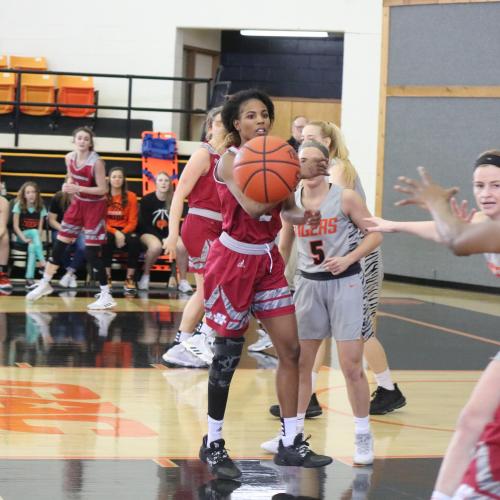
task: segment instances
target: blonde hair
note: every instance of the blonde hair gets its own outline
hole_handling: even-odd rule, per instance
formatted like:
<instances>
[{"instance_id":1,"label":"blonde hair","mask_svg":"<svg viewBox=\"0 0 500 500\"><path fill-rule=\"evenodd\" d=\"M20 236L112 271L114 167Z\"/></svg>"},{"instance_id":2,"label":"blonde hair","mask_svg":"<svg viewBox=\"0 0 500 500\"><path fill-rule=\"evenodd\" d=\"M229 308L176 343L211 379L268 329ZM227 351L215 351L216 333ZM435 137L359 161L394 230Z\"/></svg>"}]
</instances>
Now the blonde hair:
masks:
<instances>
[{"instance_id":1,"label":"blonde hair","mask_svg":"<svg viewBox=\"0 0 500 500\"><path fill-rule=\"evenodd\" d=\"M346 145L344 137L339 127L332 122L316 121L312 121L307 124L309 125L316 126L320 128L321 137L325 139L330 138L329 151L329 156L330 160L340 160L343 170L343 175L347 188L354 188L355 181L358 175L356 170L349 158L349 151Z\"/></svg>"}]
</instances>

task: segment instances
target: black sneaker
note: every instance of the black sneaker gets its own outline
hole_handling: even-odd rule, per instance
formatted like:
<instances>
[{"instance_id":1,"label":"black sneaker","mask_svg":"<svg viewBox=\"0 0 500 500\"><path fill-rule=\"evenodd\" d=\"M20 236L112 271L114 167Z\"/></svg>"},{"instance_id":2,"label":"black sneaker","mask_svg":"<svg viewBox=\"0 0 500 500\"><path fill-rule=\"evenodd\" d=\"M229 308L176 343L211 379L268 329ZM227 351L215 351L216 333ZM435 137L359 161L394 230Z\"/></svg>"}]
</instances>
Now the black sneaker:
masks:
<instances>
[{"instance_id":1,"label":"black sneaker","mask_svg":"<svg viewBox=\"0 0 500 500\"><path fill-rule=\"evenodd\" d=\"M406 405L406 400L396 384L394 384L395 389L391 391L379 386L372 394L372 399L370 403L370 415L382 415L393 411Z\"/></svg>"},{"instance_id":2,"label":"black sneaker","mask_svg":"<svg viewBox=\"0 0 500 500\"><path fill-rule=\"evenodd\" d=\"M200 448L199 455L200 460L208 465L210 472L219 479L226 479L233 480L241 476L241 471L234 463L229 456L225 447L225 442L223 438L212 442L208 448L207 443L207 435L205 435Z\"/></svg>"},{"instance_id":3,"label":"black sneaker","mask_svg":"<svg viewBox=\"0 0 500 500\"><path fill-rule=\"evenodd\" d=\"M198 500L204 500L225 499L229 498L232 493L241 486L241 483L237 481L225 479L215 479L199 487L198 492Z\"/></svg>"},{"instance_id":4,"label":"black sneaker","mask_svg":"<svg viewBox=\"0 0 500 500\"><path fill-rule=\"evenodd\" d=\"M278 448L278 452L274 457L274 464L282 466L301 466L307 468L323 467L329 464L334 460L331 457L314 453L309 447L307 440L310 436L306 440L301 432L295 437L293 445L285 447L281 439Z\"/></svg>"},{"instance_id":5,"label":"black sneaker","mask_svg":"<svg viewBox=\"0 0 500 500\"><path fill-rule=\"evenodd\" d=\"M313 393L306 411L305 418L314 418L323 414L322 409L317 398L316 393ZM270 406L269 411L273 416L280 418L280 406L277 404Z\"/></svg>"}]
</instances>

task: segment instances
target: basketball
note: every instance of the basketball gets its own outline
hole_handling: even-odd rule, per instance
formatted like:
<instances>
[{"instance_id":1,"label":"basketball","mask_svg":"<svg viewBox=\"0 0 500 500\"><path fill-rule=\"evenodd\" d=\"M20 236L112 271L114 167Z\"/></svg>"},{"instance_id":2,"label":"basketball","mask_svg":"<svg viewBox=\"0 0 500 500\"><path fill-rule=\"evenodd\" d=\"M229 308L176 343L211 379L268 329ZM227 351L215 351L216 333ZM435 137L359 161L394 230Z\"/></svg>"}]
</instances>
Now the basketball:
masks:
<instances>
[{"instance_id":1,"label":"basketball","mask_svg":"<svg viewBox=\"0 0 500 500\"><path fill-rule=\"evenodd\" d=\"M300 167L298 157L293 147L279 137L267 136L259 136L249 141L242 146L235 158L233 174L236 183L245 195L255 201L263 203L276 203L284 200L295 190L300 178Z\"/></svg>"}]
</instances>

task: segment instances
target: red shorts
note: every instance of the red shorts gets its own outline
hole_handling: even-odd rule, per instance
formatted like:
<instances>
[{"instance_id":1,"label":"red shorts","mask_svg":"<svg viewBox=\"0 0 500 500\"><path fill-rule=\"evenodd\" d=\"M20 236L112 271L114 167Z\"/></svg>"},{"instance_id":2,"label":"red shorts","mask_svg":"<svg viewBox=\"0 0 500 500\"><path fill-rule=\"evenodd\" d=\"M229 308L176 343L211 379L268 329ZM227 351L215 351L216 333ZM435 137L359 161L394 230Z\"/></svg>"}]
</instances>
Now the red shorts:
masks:
<instances>
[{"instance_id":1,"label":"red shorts","mask_svg":"<svg viewBox=\"0 0 500 500\"><path fill-rule=\"evenodd\" d=\"M204 273L205 266L209 250L212 242L218 238L222 231L222 222L195 214L188 214L183 222L181 230L181 236L188 253L189 257L188 271L200 274Z\"/></svg>"},{"instance_id":2,"label":"red shorts","mask_svg":"<svg viewBox=\"0 0 500 500\"><path fill-rule=\"evenodd\" d=\"M76 239L83 230L86 245L102 245L106 240L106 230L107 200L85 201L78 198L74 197L71 203L65 213L61 225L61 229L58 233L58 236L62 236L69 239Z\"/></svg>"},{"instance_id":3,"label":"red shorts","mask_svg":"<svg viewBox=\"0 0 500 500\"><path fill-rule=\"evenodd\" d=\"M284 262L275 245L269 254L257 255L248 255L236 252L226 247L217 239L211 246L209 258L206 263L204 279L204 299L207 324L223 337L239 337L243 335L248 326L251 312L256 318L276 317L294 313L295 309L287 282L284 276Z\"/></svg>"}]
</instances>

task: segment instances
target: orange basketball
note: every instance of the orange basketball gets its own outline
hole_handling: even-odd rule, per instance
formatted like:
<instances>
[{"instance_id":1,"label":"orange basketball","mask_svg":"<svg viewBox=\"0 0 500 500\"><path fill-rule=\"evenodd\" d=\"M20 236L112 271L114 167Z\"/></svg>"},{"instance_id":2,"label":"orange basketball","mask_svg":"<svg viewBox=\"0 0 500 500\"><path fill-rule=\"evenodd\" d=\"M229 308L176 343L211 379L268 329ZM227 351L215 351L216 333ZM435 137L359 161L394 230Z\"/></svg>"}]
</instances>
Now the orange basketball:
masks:
<instances>
[{"instance_id":1,"label":"orange basketball","mask_svg":"<svg viewBox=\"0 0 500 500\"><path fill-rule=\"evenodd\" d=\"M236 183L245 195L258 202L265 203L271 203L283 201L295 190L300 178L300 167L297 154L293 148L281 138L270 136L259 136L249 141L242 146L235 158L233 174Z\"/></svg>"}]
</instances>

